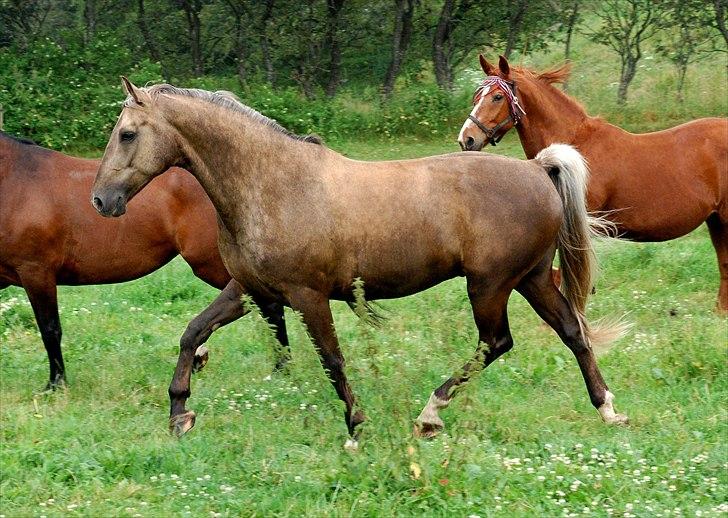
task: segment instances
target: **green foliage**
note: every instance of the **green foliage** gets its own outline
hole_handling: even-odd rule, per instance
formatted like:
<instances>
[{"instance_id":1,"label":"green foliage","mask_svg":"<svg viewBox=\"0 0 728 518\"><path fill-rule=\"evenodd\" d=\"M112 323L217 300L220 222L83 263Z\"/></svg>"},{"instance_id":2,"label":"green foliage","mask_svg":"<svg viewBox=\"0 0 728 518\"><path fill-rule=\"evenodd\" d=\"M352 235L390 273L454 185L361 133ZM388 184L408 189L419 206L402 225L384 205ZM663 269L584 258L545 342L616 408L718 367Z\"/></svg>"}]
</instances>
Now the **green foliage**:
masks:
<instances>
[{"instance_id":1,"label":"green foliage","mask_svg":"<svg viewBox=\"0 0 728 518\"><path fill-rule=\"evenodd\" d=\"M66 149L72 146L103 148L120 109L122 99L119 76L124 74L139 82L160 80L159 67L145 59L137 60L126 46L119 43L113 35L95 39L91 45L83 45L77 36L68 33L64 46L46 38L34 44L23 52L13 49L0 49L0 104L4 109L5 129L11 133L28 137L45 146L58 149Z\"/></svg>"}]
</instances>

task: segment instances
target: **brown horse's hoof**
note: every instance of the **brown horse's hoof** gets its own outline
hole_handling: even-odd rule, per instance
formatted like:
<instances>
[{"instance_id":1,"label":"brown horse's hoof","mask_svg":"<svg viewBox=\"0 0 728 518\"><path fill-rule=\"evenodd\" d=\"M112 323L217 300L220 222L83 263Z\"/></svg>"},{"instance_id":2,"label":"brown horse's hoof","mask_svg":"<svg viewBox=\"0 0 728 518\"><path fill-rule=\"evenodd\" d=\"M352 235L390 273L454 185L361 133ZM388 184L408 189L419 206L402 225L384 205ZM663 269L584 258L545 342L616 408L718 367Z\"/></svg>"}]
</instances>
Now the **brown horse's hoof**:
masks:
<instances>
[{"instance_id":1,"label":"brown horse's hoof","mask_svg":"<svg viewBox=\"0 0 728 518\"><path fill-rule=\"evenodd\" d=\"M209 351L207 347L201 344L196 351L193 359L192 372L195 373L199 372L205 366L208 361L209 357Z\"/></svg>"},{"instance_id":2,"label":"brown horse's hoof","mask_svg":"<svg viewBox=\"0 0 728 518\"><path fill-rule=\"evenodd\" d=\"M169 432L177 437L180 437L193 428L196 419L196 415L194 411L187 411L187 412L170 417L169 422Z\"/></svg>"},{"instance_id":3,"label":"brown horse's hoof","mask_svg":"<svg viewBox=\"0 0 728 518\"><path fill-rule=\"evenodd\" d=\"M428 423L417 421L414 426L413 434L415 438L431 439L435 437L441 433L444 429L444 425L441 423Z\"/></svg>"}]
</instances>

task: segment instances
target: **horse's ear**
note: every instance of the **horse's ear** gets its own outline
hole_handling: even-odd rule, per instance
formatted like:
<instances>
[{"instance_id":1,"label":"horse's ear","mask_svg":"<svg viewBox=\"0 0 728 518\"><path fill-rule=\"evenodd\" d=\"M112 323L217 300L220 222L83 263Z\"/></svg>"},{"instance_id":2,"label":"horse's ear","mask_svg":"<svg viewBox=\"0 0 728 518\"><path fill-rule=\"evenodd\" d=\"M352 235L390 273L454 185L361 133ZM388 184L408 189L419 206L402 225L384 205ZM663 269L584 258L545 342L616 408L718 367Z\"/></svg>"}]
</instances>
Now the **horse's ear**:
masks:
<instances>
[{"instance_id":1,"label":"horse's ear","mask_svg":"<svg viewBox=\"0 0 728 518\"><path fill-rule=\"evenodd\" d=\"M121 76L123 86L127 94L133 98L134 102L138 105L143 106L143 102L141 101L141 97L139 89L125 76Z\"/></svg>"},{"instance_id":2,"label":"horse's ear","mask_svg":"<svg viewBox=\"0 0 728 518\"><path fill-rule=\"evenodd\" d=\"M509 64L507 60L502 54L499 58L499 67L501 74L504 78L508 77L510 73L510 68Z\"/></svg>"},{"instance_id":3,"label":"horse's ear","mask_svg":"<svg viewBox=\"0 0 728 518\"><path fill-rule=\"evenodd\" d=\"M486 75L488 76L495 75L495 71L496 71L495 67L489 63L487 61L482 54L479 54L479 59L481 67Z\"/></svg>"}]
</instances>

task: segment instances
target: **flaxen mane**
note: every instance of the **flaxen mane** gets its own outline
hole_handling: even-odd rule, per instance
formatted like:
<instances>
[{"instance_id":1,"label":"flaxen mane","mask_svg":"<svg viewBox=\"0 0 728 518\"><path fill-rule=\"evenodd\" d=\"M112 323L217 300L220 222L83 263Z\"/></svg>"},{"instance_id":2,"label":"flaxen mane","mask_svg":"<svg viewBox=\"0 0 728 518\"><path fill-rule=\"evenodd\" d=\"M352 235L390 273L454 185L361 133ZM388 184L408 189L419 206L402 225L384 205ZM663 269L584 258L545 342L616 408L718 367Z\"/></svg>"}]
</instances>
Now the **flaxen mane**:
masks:
<instances>
[{"instance_id":1,"label":"flaxen mane","mask_svg":"<svg viewBox=\"0 0 728 518\"><path fill-rule=\"evenodd\" d=\"M242 113L287 136L295 140L319 145L322 144L322 139L316 135L298 135L291 132L282 126L276 121L265 116L259 112L243 104L236 95L231 92L222 90L213 92L205 90L192 88L187 89L177 87L167 84L156 84L142 89L151 95L153 98L161 94L166 94L183 96L201 99L208 102L236 112ZM125 107L129 101L128 98Z\"/></svg>"},{"instance_id":2,"label":"flaxen mane","mask_svg":"<svg viewBox=\"0 0 728 518\"><path fill-rule=\"evenodd\" d=\"M536 72L524 67L512 67L512 70L517 73L533 79L539 80L549 84L563 83L569 79L572 69L571 63L567 62L555 68L541 72Z\"/></svg>"}]
</instances>

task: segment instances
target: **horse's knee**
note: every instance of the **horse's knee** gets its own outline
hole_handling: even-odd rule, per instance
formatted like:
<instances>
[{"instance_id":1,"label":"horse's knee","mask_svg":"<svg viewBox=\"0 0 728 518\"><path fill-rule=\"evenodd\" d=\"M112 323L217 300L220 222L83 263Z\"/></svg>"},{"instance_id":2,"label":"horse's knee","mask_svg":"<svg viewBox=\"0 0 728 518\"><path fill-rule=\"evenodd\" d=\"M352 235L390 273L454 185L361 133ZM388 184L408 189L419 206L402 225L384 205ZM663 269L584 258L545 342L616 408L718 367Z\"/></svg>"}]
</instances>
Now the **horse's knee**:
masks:
<instances>
[{"instance_id":1,"label":"horse's knee","mask_svg":"<svg viewBox=\"0 0 728 518\"><path fill-rule=\"evenodd\" d=\"M204 328L199 324L193 320L187 327L185 331L180 339L180 350L194 349L200 340L200 335L204 332Z\"/></svg>"}]
</instances>

